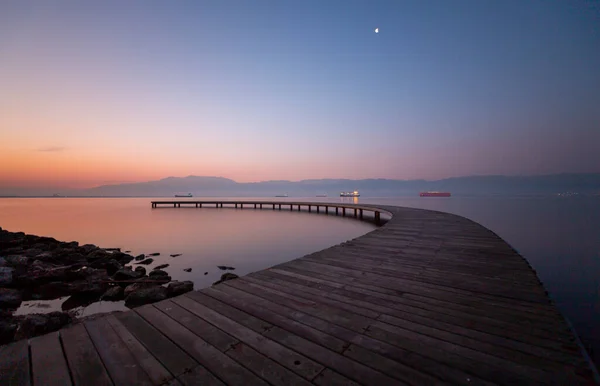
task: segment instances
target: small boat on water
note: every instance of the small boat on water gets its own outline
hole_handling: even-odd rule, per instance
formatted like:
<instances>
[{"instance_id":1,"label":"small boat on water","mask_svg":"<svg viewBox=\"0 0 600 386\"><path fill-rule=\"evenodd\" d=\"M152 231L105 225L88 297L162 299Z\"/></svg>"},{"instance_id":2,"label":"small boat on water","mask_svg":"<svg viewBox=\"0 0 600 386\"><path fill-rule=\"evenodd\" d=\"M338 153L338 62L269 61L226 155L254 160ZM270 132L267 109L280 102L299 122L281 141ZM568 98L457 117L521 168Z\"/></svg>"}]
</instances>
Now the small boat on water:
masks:
<instances>
[{"instance_id":1,"label":"small boat on water","mask_svg":"<svg viewBox=\"0 0 600 386\"><path fill-rule=\"evenodd\" d=\"M186 194L188 195L181 195L175 194L175 197L193 197L191 193Z\"/></svg>"},{"instance_id":2,"label":"small boat on water","mask_svg":"<svg viewBox=\"0 0 600 386\"><path fill-rule=\"evenodd\" d=\"M420 197L450 197L451 195L451 193L447 192L427 191L429 192L420 192Z\"/></svg>"},{"instance_id":3,"label":"small boat on water","mask_svg":"<svg viewBox=\"0 0 600 386\"><path fill-rule=\"evenodd\" d=\"M327 197L327 194L317 194L316 197Z\"/></svg>"},{"instance_id":4,"label":"small boat on water","mask_svg":"<svg viewBox=\"0 0 600 386\"><path fill-rule=\"evenodd\" d=\"M359 197L360 195L361 194L357 191L352 191L354 192L342 192L340 193L340 197Z\"/></svg>"},{"instance_id":5,"label":"small boat on water","mask_svg":"<svg viewBox=\"0 0 600 386\"><path fill-rule=\"evenodd\" d=\"M283 194L281 195L277 195L274 197L288 197L288 194Z\"/></svg>"}]
</instances>

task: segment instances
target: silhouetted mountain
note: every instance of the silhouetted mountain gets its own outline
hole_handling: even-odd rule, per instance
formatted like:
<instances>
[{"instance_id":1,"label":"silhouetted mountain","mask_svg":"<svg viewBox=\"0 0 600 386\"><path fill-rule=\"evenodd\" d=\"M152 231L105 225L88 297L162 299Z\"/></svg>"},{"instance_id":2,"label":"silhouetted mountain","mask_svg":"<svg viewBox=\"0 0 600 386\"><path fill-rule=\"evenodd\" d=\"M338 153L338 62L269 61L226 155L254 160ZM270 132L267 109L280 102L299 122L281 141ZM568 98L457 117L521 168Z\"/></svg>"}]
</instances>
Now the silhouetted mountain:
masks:
<instances>
[{"instance_id":1,"label":"silhouetted mountain","mask_svg":"<svg viewBox=\"0 0 600 386\"><path fill-rule=\"evenodd\" d=\"M227 178L195 176L181 177L170 177L155 181L136 183L105 185L89 189L0 189L0 195L50 195L54 193L71 196L126 196L171 197L177 194L192 193L195 197L220 196L255 196L270 197L286 193L290 196L303 197L313 197L318 194L326 193L330 196L335 196L342 191L359 190L362 197L374 197L416 195L421 191L448 191L455 195L508 195L531 194L554 194L566 192L577 192L583 194L600 194L600 173L593 174L561 174L534 176L472 176L451 178L432 181L417 180L367 179L358 180L342 179L315 179L296 181L279 180L248 183L239 183Z\"/></svg>"}]
</instances>

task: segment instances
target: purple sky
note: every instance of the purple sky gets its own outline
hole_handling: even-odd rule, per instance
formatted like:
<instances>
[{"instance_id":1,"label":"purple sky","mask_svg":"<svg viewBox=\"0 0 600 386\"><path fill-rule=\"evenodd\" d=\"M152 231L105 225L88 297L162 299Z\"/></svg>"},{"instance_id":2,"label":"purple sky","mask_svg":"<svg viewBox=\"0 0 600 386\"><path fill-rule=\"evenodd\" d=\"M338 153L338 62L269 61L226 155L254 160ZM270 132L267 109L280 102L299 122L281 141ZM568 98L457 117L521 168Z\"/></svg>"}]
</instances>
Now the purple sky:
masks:
<instances>
[{"instance_id":1,"label":"purple sky","mask_svg":"<svg viewBox=\"0 0 600 386\"><path fill-rule=\"evenodd\" d=\"M191 174L224 176L239 181L317 178L438 178L477 174L540 174L560 172L600 172L600 2L580 0L482 1L475 0L345 1L145 1L59 2L7 0L0 7L0 186L92 186L107 182L138 181Z\"/></svg>"}]
</instances>

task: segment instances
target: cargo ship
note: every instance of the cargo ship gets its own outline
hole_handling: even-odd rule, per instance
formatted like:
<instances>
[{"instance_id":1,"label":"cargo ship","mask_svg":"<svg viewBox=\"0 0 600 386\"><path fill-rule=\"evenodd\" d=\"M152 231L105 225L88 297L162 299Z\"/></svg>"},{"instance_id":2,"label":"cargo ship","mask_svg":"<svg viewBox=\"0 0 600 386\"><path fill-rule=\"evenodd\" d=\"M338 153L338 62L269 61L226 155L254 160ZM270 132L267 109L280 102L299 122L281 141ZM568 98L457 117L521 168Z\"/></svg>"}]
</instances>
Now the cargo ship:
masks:
<instances>
[{"instance_id":1,"label":"cargo ship","mask_svg":"<svg viewBox=\"0 0 600 386\"><path fill-rule=\"evenodd\" d=\"M420 192L420 197L450 197L451 195L451 193L447 192Z\"/></svg>"},{"instance_id":2,"label":"cargo ship","mask_svg":"<svg viewBox=\"0 0 600 386\"><path fill-rule=\"evenodd\" d=\"M355 192L342 192L340 193L340 197L359 197L360 195L358 191L353 191Z\"/></svg>"}]
</instances>

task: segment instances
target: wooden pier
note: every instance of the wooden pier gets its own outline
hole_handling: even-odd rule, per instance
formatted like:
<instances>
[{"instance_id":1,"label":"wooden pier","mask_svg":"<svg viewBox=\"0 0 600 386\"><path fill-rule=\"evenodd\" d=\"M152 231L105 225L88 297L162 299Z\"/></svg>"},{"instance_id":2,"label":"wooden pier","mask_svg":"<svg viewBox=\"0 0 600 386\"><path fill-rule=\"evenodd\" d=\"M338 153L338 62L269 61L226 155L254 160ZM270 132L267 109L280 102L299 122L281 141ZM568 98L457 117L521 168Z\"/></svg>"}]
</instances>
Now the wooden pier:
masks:
<instances>
[{"instance_id":1,"label":"wooden pier","mask_svg":"<svg viewBox=\"0 0 600 386\"><path fill-rule=\"evenodd\" d=\"M318 208L357 210L392 214L388 223L356 239L249 275L154 304L86 321L50 334L0 347L0 385L225 385L452 385L589 385L598 382L594 370L571 331L526 260L493 232L467 219L445 213L400 207L320 203ZM255 202L182 202L153 202L151 206L222 205L251 205ZM265 209L270 205L318 205L314 203L256 202Z\"/></svg>"},{"instance_id":2,"label":"wooden pier","mask_svg":"<svg viewBox=\"0 0 600 386\"><path fill-rule=\"evenodd\" d=\"M223 201L191 201L183 201L151 201L152 208L165 207L171 207L175 208L186 207L193 207L197 208L210 207L221 208L226 207L230 207L242 209L246 208L263 209L298 211L304 211L312 212L314 207L316 213L331 214L340 215L344 217L349 216L363 220L367 219L363 214L368 211L374 215L368 220L373 220L377 225L381 225L381 213L387 211L376 206L338 203L300 202L280 201L235 201L231 200Z\"/></svg>"}]
</instances>

